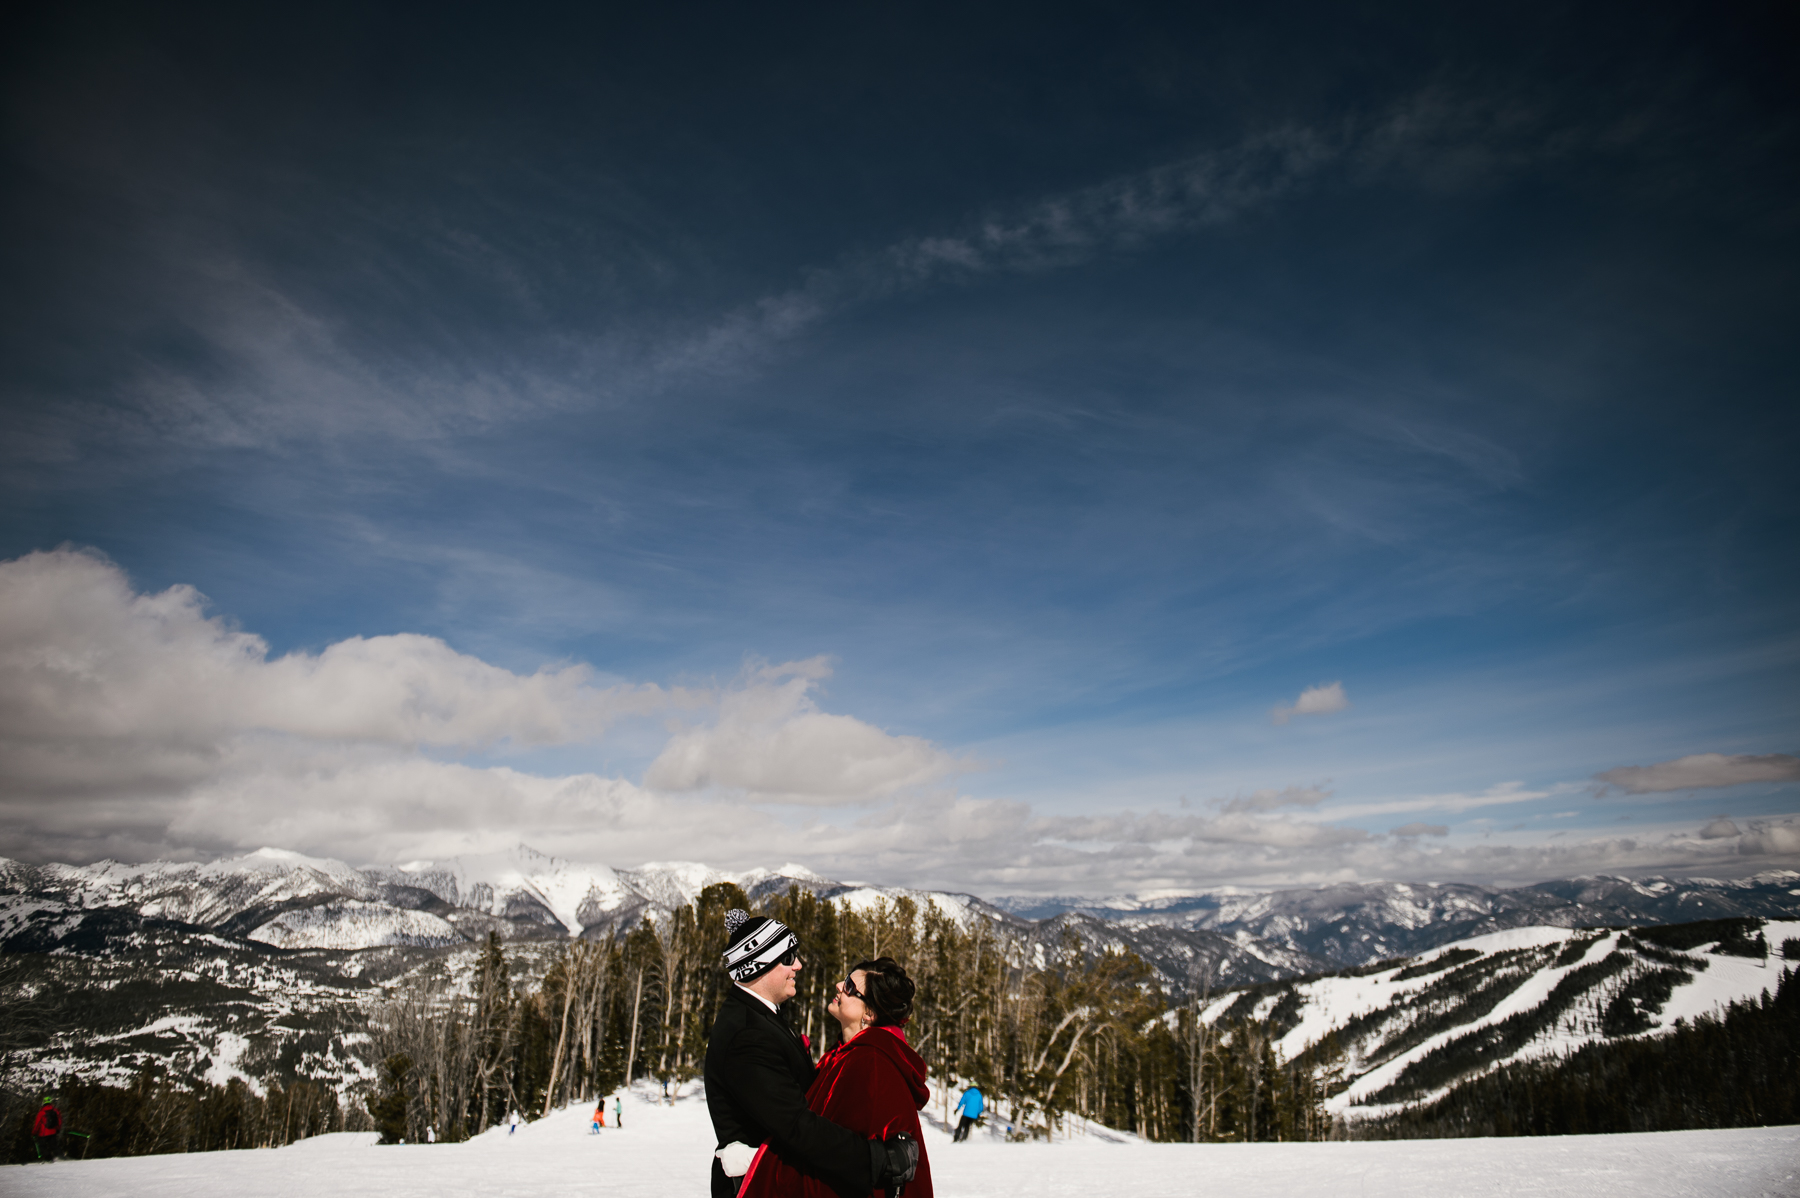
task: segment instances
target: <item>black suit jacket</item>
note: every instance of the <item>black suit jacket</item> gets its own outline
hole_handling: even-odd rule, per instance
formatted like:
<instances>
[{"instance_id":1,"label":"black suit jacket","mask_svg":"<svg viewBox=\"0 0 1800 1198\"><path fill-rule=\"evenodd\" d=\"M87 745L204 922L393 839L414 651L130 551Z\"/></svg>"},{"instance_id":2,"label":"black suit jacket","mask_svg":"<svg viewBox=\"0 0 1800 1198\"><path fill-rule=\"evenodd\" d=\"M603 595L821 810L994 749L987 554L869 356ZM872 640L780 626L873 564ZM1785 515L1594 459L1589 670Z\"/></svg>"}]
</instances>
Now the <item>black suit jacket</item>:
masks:
<instances>
[{"instance_id":1,"label":"black suit jacket","mask_svg":"<svg viewBox=\"0 0 1800 1198\"><path fill-rule=\"evenodd\" d=\"M868 1139L809 1111L805 1095L817 1069L808 1051L784 1019L734 984L729 988L708 1042L704 1073L706 1097L719 1148L734 1141L754 1147L765 1142L789 1164L819 1178L840 1192L867 1194L873 1189L873 1163ZM724 1177L715 1163L715 1183Z\"/></svg>"}]
</instances>

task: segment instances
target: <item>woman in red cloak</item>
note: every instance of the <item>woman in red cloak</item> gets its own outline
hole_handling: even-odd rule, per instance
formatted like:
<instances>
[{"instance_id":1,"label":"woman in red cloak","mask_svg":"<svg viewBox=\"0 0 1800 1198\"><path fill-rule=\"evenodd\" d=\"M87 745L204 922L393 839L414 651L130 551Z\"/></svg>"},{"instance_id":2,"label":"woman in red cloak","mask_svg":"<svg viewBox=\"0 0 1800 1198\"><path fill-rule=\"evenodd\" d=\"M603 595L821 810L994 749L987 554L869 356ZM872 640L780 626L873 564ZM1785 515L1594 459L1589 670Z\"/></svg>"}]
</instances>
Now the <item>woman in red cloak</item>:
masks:
<instances>
[{"instance_id":1,"label":"woman in red cloak","mask_svg":"<svg viewBox=\"0 0 1800 1198\"><path fill-rule=\"evenodd\" d=\"M811 1111L874 1140L904 1131L919 1141L919 1158L915 1178L904 1187L903 1198L934 1198L929 1163L924 1149L918 1112L929 1099L924 1062L905 1040L902 1028L910 1016L915 986L895 959L884 957L858 964L838 986L827 1009L843 1030L845 1041L822 1057L807 1096ZM738 1198L884 1198L878 1190L866 1195L843 1194L816 1176L799 1172L765 1145L756 1157L740 1189Z\"/></svg>"}]
</instances>

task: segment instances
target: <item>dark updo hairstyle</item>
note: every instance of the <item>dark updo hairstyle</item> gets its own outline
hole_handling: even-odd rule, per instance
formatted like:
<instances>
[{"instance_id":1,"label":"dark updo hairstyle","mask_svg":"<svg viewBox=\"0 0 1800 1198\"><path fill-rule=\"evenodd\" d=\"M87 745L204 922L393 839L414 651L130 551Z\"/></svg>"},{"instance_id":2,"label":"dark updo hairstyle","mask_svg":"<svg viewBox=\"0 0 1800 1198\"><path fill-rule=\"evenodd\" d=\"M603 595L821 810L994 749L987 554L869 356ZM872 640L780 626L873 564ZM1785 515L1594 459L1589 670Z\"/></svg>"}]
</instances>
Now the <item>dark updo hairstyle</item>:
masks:
<instances>
[{"instance_id":1,"label":"dark updo hairstyle","mask_svg":"<svg viewBox=\"0 0 1800 1198\"><path fill-rule=\"evenodd\" d=\"M899 963L893 958L884 956L873 960L864 960L851 968L850 975L860 970L866 974L862 988L863 1000L874 1015L874 1026L903 1026L911 1016L916 986Z\"/></svg>"}]
</instances>

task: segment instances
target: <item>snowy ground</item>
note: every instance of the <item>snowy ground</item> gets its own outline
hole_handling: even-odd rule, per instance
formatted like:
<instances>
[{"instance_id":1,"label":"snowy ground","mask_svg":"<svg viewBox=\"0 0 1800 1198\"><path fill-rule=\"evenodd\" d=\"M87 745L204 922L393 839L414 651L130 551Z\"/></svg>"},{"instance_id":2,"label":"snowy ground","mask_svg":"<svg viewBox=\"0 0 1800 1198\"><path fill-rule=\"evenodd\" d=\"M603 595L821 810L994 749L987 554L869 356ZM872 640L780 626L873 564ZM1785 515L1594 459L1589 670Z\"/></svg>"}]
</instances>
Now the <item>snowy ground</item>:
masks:
<instances>
[{"instance_id":1,"label":"snowy ground","mask_svg":"<svg viewBox=\"0 0 1800 1198\"><path fill-rule=\"evenodd\" d=\"M1450 1195L1529 1195L1533 1198L1800 1195L1800 1127L1583 1137L1310 1144L1156 1145L1095 1130L1050 1144L1009 1145L992 1136L953 1146L945 1129L931 1122L925 1133L938 1191L946 1198L1004 1198L1011 1195L1142 1198L1330 1198L1353 1195L1434 1198ZM465 1144L376 1147L372 1133L324 1136L283 1149L71 1162L0 1169L0 1194L29 1198L565 1198L584 1195L704 1196L712 1137L703 1098L690 1095L663 1107L645 1090L626 1096L624 1127L589 1135L586 1110L564 1110L508 1136L502 1127Z\"/></svg>"}]
</instances>

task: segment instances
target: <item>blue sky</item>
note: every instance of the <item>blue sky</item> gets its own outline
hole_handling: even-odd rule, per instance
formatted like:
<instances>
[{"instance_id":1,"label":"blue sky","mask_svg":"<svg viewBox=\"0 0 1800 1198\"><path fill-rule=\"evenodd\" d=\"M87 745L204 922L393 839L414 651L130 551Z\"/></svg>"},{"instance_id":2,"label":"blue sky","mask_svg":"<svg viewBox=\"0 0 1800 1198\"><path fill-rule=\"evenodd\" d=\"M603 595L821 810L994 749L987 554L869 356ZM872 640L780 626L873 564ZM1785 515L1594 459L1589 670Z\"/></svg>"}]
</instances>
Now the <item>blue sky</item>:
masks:
<instances>
[{"instance_id":1,"label":"blue sky","mask_svg":"<svg viewBox=\"0 0 1800 1198\"><path fill-rule=\"evenodd\" d=\"M1800 631L1796 631L1795 98L1762 10L1642 5L1481 15L1404 7L1271 6L1254 15L1163 7L767 13L720 5L676 15L326 7L301 22L198 7L153 16L112 6L34 11L7 52L3 556L12 711L61 707L0 742L1 853L35 859L211 855L269 842L365 862L510 844L618 864L695 855L725 867L798 860L824 872L979 890L1124 890L1382 877L1514 882L1595 870L1739 873L1800 862ZM318 726L283 660L366 719ZM382 708L379 681L344 666L351 645L418 684ZM1277 722L1270 712L1335 683L1330 709ZM1699 758L1624 788L1598 774Z\"/></svg>"}]
</instances>

